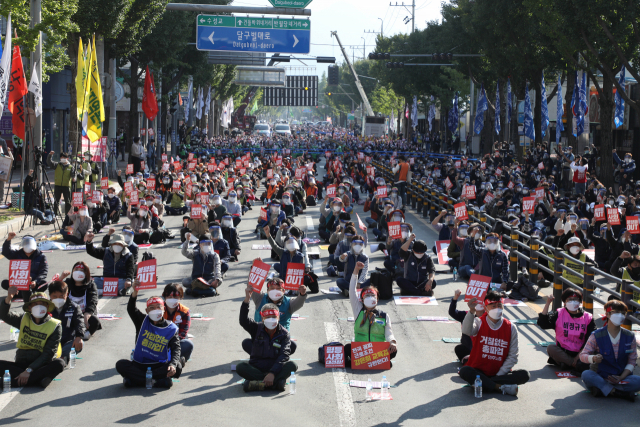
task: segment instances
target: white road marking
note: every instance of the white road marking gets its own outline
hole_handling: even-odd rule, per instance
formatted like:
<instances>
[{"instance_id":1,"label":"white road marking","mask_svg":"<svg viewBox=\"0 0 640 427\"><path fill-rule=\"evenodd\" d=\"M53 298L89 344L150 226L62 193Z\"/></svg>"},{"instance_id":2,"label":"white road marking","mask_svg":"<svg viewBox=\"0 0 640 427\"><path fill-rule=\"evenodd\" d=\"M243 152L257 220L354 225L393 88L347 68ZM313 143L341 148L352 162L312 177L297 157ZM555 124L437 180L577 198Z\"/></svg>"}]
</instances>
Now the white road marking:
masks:
<instances>
[{"instance_id":1,"label":"white road marking","mask_svg":"<svg viewBox=\"0 0 640 427\"><path fill-rule=\"evenodd\" d=\"M101 297L98 302L97 307L97 311L100 312L105 305L110 301L116 298L117 297Z\"/></svg>"},{"instance_id":2,"label":"white road marking","mask_svg":"<svg viewBox=\"0 0 640 427\"><path fill-rule=\"evenodd\" d=\"M324 275L322 266L322 262L320 259L316 259L314 260L313 261L313 271L318 277L322 277Z\"/></svg>"},{"instance_id":3,"label":"white road marking","mask_svg":"<svg viewBox=\"0 0 640 427\"><path fill-rule=\"evenodd\" d=\"M20 388L12 389L12 391L8 393L4 393L0 394L0 412L7 406L12 399L18 395L22 388L21 386ZM4 375L4 373L1 374Z\"/></svg>"},{"instance_id":4,"label":"white road marking","mask_svg":"<svg viewBox=\"0 0 640 427\"><path fill-rule=\"evenodd\" d=\"M333 368L332 371L336 391L339 413L340 427L356 427L356 422L352 395L348 377L345 369L339 368ZM326 322L324 323L327 340L327 342L341 341L341 339L336 323L330 322Z\"/></svg>"},{"instance_id":5,"label":"white road marking","mask_svg":"<svg viewBox=\"0 0 640 427\"><path fill-rule=\"evenodd\" d=\"M314 231L315 229L312 218L310 216L306 216L307 230L308 231Z\"/></svg>"}]
</instances>

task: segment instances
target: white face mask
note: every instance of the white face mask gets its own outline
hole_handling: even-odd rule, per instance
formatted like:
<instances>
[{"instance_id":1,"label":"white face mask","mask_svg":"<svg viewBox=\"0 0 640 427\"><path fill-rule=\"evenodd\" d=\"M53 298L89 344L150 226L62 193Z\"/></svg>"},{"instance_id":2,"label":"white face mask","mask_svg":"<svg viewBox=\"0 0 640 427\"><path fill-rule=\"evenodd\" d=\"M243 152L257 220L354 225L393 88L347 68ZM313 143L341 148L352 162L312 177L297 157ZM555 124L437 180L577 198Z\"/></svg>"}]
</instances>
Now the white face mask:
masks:
<instances>
[{"instance_id":1,"label":"white face mask","mask_svg":"<svg viewBox=\"0 0 640 427\"><path fill-rule=\"evenodd\" d=\"M364 300L363 302L366 308L372 309L373 308L377 305L377 298L373 296L367 296Z\"/></svg>"},{"instance_id":2,"label":"white face mask","mask_svg":"<svg viewBox=\"0 0 640 427\"><path fill-rule=\"evenodd\" d=\"M340 206L334 206L333 209L334 212L340 212L342 210Z\"/></svg>"},{"instance_id":3,"label":"white face mask","mask_svg":"<svg viewBox=\"0 0 640 427\"><path fill-rule=\"evenodd\" d=\"M615 325L618 326L620 326L623 322L625 318L625 314L619 313L612 313L610 317L611 322Z\"/></svg>"},{"instance_id":4,"label":"white face mask","mask_svg":"<svg viewBox=\"0 0 640 427\"><path fill-rule=\"evenodd\" d=\"M407 232L403 232L401 233L402 239L406 239L408 237L409 233Z\"/></svg>"},{"instance_id":5,"label":"white face mask","mask_svg":"<svg viewBox=\"0 0 640 427\"><path fill-rule=\"evenodd\" d=\"M418 259L419 259L423 258L424 254L425 253L414 253L414 256Z\"/></svg>"},{"instance_id":6,"label":"white face mask","mask_svg":"<svg viewBox=\"0 0 640 427\"><path fill-rule=\"evenodd\" d=\"M482 234L478 232L478 233L475 234L474 239L476 240L480 240L482 236Z\"/></svg>"},{"instance_id":7,"label":"white face mask","mask_svg":"<svg viewBox=\"0 0 640 427\"><path fill-rule=\"evenodd\" d=\"M88 211L86 210L80 210L79 213L80 216L87 217L88 215Z\"/></svg>"},{"instance_id":8,"label":"white face mask","mask_svg":"<svg viewBox=\"0 0 640 427\"><path fill-rule=\"evenodd\" d=\"M133 239L133 235L125 234L124 237L125 242L129 245L130 244L132 243Z\"/></svg>"},{"instance_id":9,"label":"white face mask","mask_svg":"<svg viewBox=\"0 0 640 427\"><path fill-rule=\"evenodd\" d=\"M479 311L484 311L484 305L480 304L476 304L475 310L478 312Z\"/></svg>"},{"instance_id":10,"label":"white face mask","mask_svg":"<svg viewBox=\"0 0 640 427\"><path fill-rule=\"evenodd\" d=\"M166 304L169 308L173 308L177 307L179 303L179 299L173 298L169 298L165 300Z\"/></svg>"},{"instance_id":11,"label":"white face mask","mask_svg":"<svg viewBox=\"0 0 640 427\"><path fill-rule=\"evenodd\" d=\"M235 203L237 199L237 197L235 196L229 196L229 201L233 203Z\"/></svg>"},{"instance_id":12,"label":"white face mask","mask_svg":"<svg viewBox=\"0 0 640 427\"><path fill-rule=\"evenodd\" d=\"M580 302L578 301L568 301L566 304L566 308L571 311L575 311L579 308L580 304Z\"/></svg>"},{"instance_id":13,"label":"white face mask","mask_svg":"<svg viewBox=\"0 0 640 427\"><path fill-rule=\"evenodd\" d=\"M146 217L148 212L145 210L141 210L139 212L141 218L142 216L142 218Z\"/></svg>"},{"instance_id":14,"label":"white face mask","mask_svg":"<svg viewBox=\"0 0 640 427\"><path fill-rule=\"evenodd\" d=\"M489 250L493 251L497 249L497 244L495 243L488 243L486 246L488 250Z\"/></svg>"},{"instance_id":15,"label":"white face mask","mask_svg":"<svg viewBox=\"0 0 640 427\"><path fill-rule=\"evenodd\" d=\"M502 317L503 309L499 308L496 308L489 311L489 316L493 319L500 320Z\"/></svg>"},{"instance_id":16,"label":"white face mask","mask_svg":"<svg viewBox=\"0 0 640 427\"><path fill-rule=\"evenodd\" d=\"M205 245L201 246L201 252L205 254L207 254L211 253L212 248L211 245Z\"/></svg>"},{"instance_id":17,"label":"white face mask","mask_svg":"<svg viewBox=\"0 0 640 427\"><path fill-rule=\"evenodd\" d=\"M26 253L30 253L36 250L37 246L37 245L34 241L30 239L27 243L23 243L23 249Z\"/></svg>"},{"instance_id":18,"label":"white face mask","mask_svg":"<svg viewBox=\"0 0 640 427\"><path fill-rule=\"evenodd\" d=\"M352 248L352 249L355 254L359 254L361 253L363 248L362 245L354 245Z\"/></svg>"},{"instance_id":19,"label":"white face mask","mask_svg":"<svg viewBox=\"0 0 640 427\"><path fill-rule=\"evenodd\" d=\"M268 295L269 297L272 301L276 301L280 300L283 296L284 295L283 292L277 289L273 289L268 291Z\"/></svg>"},{"instance_id":20,"label":"white face mask","mask_svg":"<svg viewBox=\"0 0 640 427\"><path fill-rule=\"evenodd\" d=\"M86 277L84 272L82 271L74 271L72 274L73 279L76 281L83 281L85 278Z\"/></svg>"},{"instance_id":21,"label":"white face mask","mask_svg":"<svg viewBox=\"0 0 640 427\"><path fill-rule=\"evenodd\" d=\"M276 318L266 318L268 319L264 319L263 323L267 329L271 330L275 329L278 323L278 319Z\"/></svg>"},{"instance_id":22,"label":"white face mask","mask_svg":"<svg viewBox=\"0 0 640 427\"><path fill-rule=\"evenodd\" d=\"M55 298L57 299L53 299L52 301L56 307L57 308L59 309L63 307L66 301L65 299L61 298Z\"/></svg>"},{"instance_id":23,"label":"white face mask","mask_svg":"<svg viewBox=\"0 0 640 427\"><path fill-rule=\"evenodd\" d=\"M293 251L296 250L296 246L295 243L287 243L286 245L286 249L289 251Z\"/></svg>"},{"instance_id":24,"label":"white face mask","mask_svg":"<svg viewBox=\"0 0 640 427\"><path fill-rule=\"evenodd\" d=\"M112 249L114 253L120 253L122 252L124 248L122 246L118 245L112 245Z\"/></svg>"},{"instance_id":25,"label":"white face mask","mask_svg":"<svg viewBox=\"0 0 640 427\"><path fill-rule=\"evenodd\" d=\"M38 319L42 318L46 315L47 311L46 307L41 305L37 305L31 308L31 313L34 317Z\"/></svg>"},{"instance_id":26,"label":"white face mask","mask_svg":"<svg viewBox=\"0 0 640 427\"><path fill-rule=\"evenodd\" d=\"M151 310L148 314L149 318L153 321L156 322L160 320L163 316L163 310L159 309L155 309L157 310Z\"/></svg>"},{"instance_id":27,"label":"white face mask","mask_svg":"<svg viewBox=\"0 0 640 427\"><path fill-rule=\"evenodd\" d=\"M459 235L463 237L466 237L467 235L467 230L465 229L460 229L459 231Z\"/></svg>"},{"instance_id":28,"label":"white face mask","mask_svg":"<svg viewBox=\"0 0 640 427\"><path fill-rule=\"evenodd\" d=\"M108 197L111 198L115 197L115 194L113 193L108 193Z\"/></svg>"},{"instance_id":29,"label":"white face mask","mask_svg":"<svg viewBox=\"0 0 640 427\"><path fill-rule=\"evenodd\" d=\"M225 227L231 227L232 222L228 220L224 220L223 222L222 220L222 226Z\"/></svg>"},{"instance_id":30,"label":"white face mask","mask_svg":"<svg viewBox=\"0 0 640 427\"><path fill-rule=\"evenodd\" d=\"M571 254L576 255L580 253L580 247L576 246L573 246L569 248Z\"/></svg>"}]
</instances>

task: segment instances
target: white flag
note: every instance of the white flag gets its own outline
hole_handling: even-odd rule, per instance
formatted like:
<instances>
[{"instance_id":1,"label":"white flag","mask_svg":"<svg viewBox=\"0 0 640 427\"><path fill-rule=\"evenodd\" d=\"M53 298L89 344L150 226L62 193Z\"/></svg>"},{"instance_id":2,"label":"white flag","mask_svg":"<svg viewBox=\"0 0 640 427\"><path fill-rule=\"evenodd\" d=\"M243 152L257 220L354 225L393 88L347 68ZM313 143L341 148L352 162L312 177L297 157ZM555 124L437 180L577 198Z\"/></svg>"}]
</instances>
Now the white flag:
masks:
<instances>
[{"instance_id":1,"label":"white flag","mask_svg":"<svg viewBox=\"0 0 640 427\"><path fill-rule=\"evenodd\" d=\"M9 14L7 21L5 43L0 61L0 115L2 112L7 98L8 84L8 80L11 73L12 47L11 15Z\"/></svg>"},{"instance_id":2,"label":"white flag","mask_svg":"<svg viewBox=\"0 0 640 427\"><path fill-rule=\"evenodd\" d=\"M185 123L189 123L189 118L193 102L192 94L193 84L192 80L189 84L187 97L187 101L185 106L184 119Z\"/></svg>"},{"instance_id":3,"label":"white flag","mask_svg":"<svg viewBox=\"0 0 640 427\"><path fill-rule=\"evenodd\" d=\"M228 109L227 120L227 125L230 126L231 126L233 111L234 113L234 104L232 96L228 101L228 106L227 111Z\"/></svg>"},{"instance_id":4,"label":"white flag","mask_svg":"<svg viewBox=\"0 0 640 427\"><path fill-rule=\"evenodd\" d=\"M204 88L200 88L199 99L199 106L198 104L199 112L199 117L197 118L201 119L203 114L204 100Z\"/></svg>"},{"instance_id":5,"label":"white flag","mask_svg":"<svg viewBox=\"0 0 640 427\"><path fill-rule=\"evenodd\" d=\"M195 116L197 119L201 119L201 112L202 114L201 107L201 97L202 95L201 88L198 88L196 93L197 93L196 97L196 101L195 110L196 108Z\"/></svg>"},{"instance_id":6,"label":"white flag","mask_svg":"<svg viewBox=\"0 0 640 427\"><path fill-rule=\"evenodd\" d=\"M395 120L394 111L392 108L391 114L389 120L389 127L390 131L395 132L395 124L396 126Z\"/></svg>"},{"instance_id":7,"label":"white flag","mask_svg":"<svg viewBox=\"0 0 640 427\"><path fill-rule=\"evenodd\" d=\"M205 104L205 111L204 115L207 116L209 115L211 100L211 86L209 86L208 92Z\"/></svg>"},{"instance_id":8,"label":"white flag","mask_svg":"<svg viewBox=\"0 0 640 427\"><path fill-rule=\"evenodd\" d=\"M30 83L29 84L28 91L34 94L35 108L35 116L37 117L42 114L42 91L39 79L37 73L37 61L34 65Z\"/></svg>"}]
</instances>

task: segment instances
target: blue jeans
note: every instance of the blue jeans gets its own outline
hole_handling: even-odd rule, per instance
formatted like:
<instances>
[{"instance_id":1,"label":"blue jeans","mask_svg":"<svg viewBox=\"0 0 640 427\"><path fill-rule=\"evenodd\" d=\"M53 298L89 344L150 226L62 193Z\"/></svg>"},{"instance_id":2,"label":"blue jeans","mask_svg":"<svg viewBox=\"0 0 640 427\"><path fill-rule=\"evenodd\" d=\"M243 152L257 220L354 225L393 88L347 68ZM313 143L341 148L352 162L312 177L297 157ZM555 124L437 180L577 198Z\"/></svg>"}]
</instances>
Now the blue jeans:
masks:
<instances>
[{"instance_id":1,"label":"blue jeans","mask_svg":"<svg viewBox=\"0 0 640 427\"><path fill-rule=\"evenodd\" d=\"M36 216L41 222L52 222L53 220L53 212L50 210L45 210L44 214L43 212L35 208L31 208L33 209L27 214Z\"/></svg>"},{"instance_id":2,"label":"blue jeans","mask_svg":"<svg viewBox=\"0 0 640 427\"><path fill-rule=\"evenodd\" d=\"M596 387L601 390L606 397L614 388L618 390L632 392L636 392L640 391L640 376L632 375L627 376L624 380L628 382L628 384L612 384L595 372L590 370L587 370L582 372L582 378L583 382L587 388Z\"/></svg>"},{"instance_id":3,"label":"blue jeans","mask_svg":"<svg viewBox=\"0 0 640 427\"><path fill-rule=\"evenodd\" d=\"M344 278L338 278L336 282L336 284L340 289L345 290L349 290L350 278L347 280ZM371 284L369 279L366 280L366 281L359 285L361 289L367 287Z\"/></svg>"},{"instance_id":4,"label":"blue jeans","mask_svg":"<svg viewBox=\"0 0 640 427\"><path fill-rule=\"evenodd\" d=\"M180 340L181 350L181 356L186 357L184 358L188 361L189 360L194 347L194 346L193 342L189 339L182 339L184 340Z\"/></svg>"},{"instance_id":5,"label":"blue jeans","mask_svg":"<svg viewBox=\"0 0 640 427\"><path fill-rule=\"evenodd\" d=\"M460 266L458 269L458 276L461 278L465 279L469 279L472 274L476 274L473 271L472 273L473 267L469 265L465 266Z\"/></svg>"},{"instance_id":6,"label":"blue jeans","mask_svg":"<svg viewBox=\"0 0 640 427\"><path fill-rule=\"evenodd\" d=\"M69 357L70 351L73 346L74 340L72 339L62 345L62 352L60 357L65 359L65 360ZM83 350L76 349L76 354L78 354Z\"/></svg>"},{"instance_id":7,"label":"blue jeans","mask_svg":"<svg viewBox=\"0 0 640 427\"><path fill-rule=\"evenodd\" d=\"M353 206L347 206L349 207L345 207L345 212L350 214L353 210Z\"/></svg>"}]
</instances>

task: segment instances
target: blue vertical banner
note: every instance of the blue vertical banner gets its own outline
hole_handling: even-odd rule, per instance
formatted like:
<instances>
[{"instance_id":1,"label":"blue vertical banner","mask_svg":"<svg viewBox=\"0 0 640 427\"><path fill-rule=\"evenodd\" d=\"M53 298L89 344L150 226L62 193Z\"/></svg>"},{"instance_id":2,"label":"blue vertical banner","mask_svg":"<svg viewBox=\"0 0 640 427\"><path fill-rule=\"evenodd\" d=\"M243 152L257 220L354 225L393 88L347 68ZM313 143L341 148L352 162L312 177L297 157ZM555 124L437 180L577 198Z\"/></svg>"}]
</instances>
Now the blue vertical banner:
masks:
<instances>
[{"instance_id":1,"label":"blue vertical banner","mask_svg":"<svg viewBox=\"0 0 640 427\"><path fill-rule=\"evenodd\" d=\"M411 114L412 127L415 129L417 127L418 123L418 119L417 100L417 96L413 96L413 104Z\"/></svg>"},{"instance_id":2,"label":"blue vertical banner","mask_svg":"<svg viewBox=\"0 0 640 427\"><path fill-rule=\"evenodd\" d=\"M499 81L497 81L496 84L496 93L495 114L495 128L496 134L500 134L499 133L501 129L500 119L501 111L500 98Z\"/></svg>"},{"instance_id":3,"label":"blue vertical banner","mask_svg":"<svg viewBox=\"0 0 640 427\"><path fill-rule=\"evenodd\" d=\"M540 94L541 98L541 137L544 138L546 134L547 129L549 125L549 117L548 106L546 96L546 87L544 77L544 71L542 71L541 84L541 90Z\"/></svg>"},{"instance_id":4,"label":"blue vertical banner","mask_svg":"<svg viewBox=\"0 0 640 427\"><path fill-rule=\"evenodd\" d=\"M457 92L454 97L453 106L449 112L448 123L448 127L454 136L457 132L459 124L458 98Z\"/></svg>"},{"instance_id":5,"label":"blue vertical banner","mask_svg":"<svg viewBox=\"0 0 640 427\"><path fill-rule=\"evenodd\" d=\"M431 95L430 98L431 104L429 108L428 119L429 126L429 130L431 133L433 118L434 120L436 114L435 107L435 101L433 95Z\"/></svg>"},{"instance_id":6,"label":"blue vertical banner","mask_svg":"<svg viewBox=\"0 0 640 427\"><path fill-rule=\"evenodd\" d=\"M474 126L474 130L475 134L480 134L484 126L484 113L488 108L488 104L485 91L483 85L481 87L481 94L478 100L475 121Z\"/></svg>"},{"instance_id":7,"label":"blue vertical banner","mask_svg":"<svg viewBox=\"0 0 640 427\"><path fill-rule=\"evenodd\" d=\"M624 122L624 116L625 102L619 92L617 88L615 98L615 116L614 120L616 128L622 126ZM621 69L618 84L623 88L625 88L625 66L623 65Z\"/></svg>"},{"instance_id":8,"label":"blue vertical banner","mask_svg":"<svg viewBox=\"0 0 640 427\"><path fill-rule=\"evenodd\" d=\"M575 136L581 136L584 132L585 121L584 119L587 112L586 93L587 90L586 85L586 72L582 71L582 77L575 105L574 106L574 117L575 115L577 120L576 127L576 132Z\"/></svg>"},{"instance_id":9,"label":"blue vertical banner","mask_svg":"<svg viewBox=\"0 0 640 427\"><path fill-rule=\"evenodd\" d=\"M564 107L562 93L562 86L561 77L559 74L557 85L557 108L556 131L556 142L560 142L561 132L565 129L562 121L562 117L564 113Z\"/></svg>"},{"instance_id":10,"label":"blue vertical banner","mask_svg":"<svg viewBox=\"0 0 640 427\"><path fill-rule=\"evenodd\" d=\"M511 119L512 111L512 94L510 80L509 78L507 81L507 108L506 123L510 123Z\"/></svg>"},{"instance_id":11,"label":"blue vertical banner","mask_svg":"<svg viewBox=\"0 0 640 427\"><path fill-rule=\"evenodd\" d=\"M534 127L532 110L528 87L528 83L527 82L525 89L524 119L524 132L525 136L529 137L530 139L535 140L535 129Z\"/></svg>"}]
</instances>

